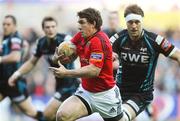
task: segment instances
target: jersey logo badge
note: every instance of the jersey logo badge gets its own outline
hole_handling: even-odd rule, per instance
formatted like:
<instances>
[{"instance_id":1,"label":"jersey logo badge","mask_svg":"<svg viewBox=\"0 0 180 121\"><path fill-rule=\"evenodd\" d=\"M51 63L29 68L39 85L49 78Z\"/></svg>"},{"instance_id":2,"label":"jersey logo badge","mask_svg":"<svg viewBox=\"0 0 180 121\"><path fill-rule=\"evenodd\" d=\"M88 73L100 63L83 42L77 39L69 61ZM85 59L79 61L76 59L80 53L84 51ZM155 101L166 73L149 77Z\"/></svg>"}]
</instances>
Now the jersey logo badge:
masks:
<instances>
[{"instance_id":1,"label":"jersey logo badge","mask_svg":"<svg viewBox=\"0 0 180 121\"><path fill-rule=\"evenodd\" d=\"M161 46L164 51L168 51L169 49L172 45L169 41L165 40L164 40L162 44L161 45Z\"/></svg>"},{"instance_id":2,"label":"jersey logo badge","mask_svg":"<svg viewBox=\"0 0 180 121\"><path fill-rule=\"evenodd\" d=\"M115 113L116 113L116 110L113 106L109 111L110 114Z\"/></svg>"},{"instance_id":3,"label":"jersey logo badge","mask_svg":"<svg viewBox=\"0 0 180 121\"><path fill-rule=\"evenodd\" d=\"M147 55L145 55L130 53L125 53L123 52L122 51L121 56L124 61L135 62L137 63L138 62L144 63L145 64L149 63L149 58L151 58Z\"/></svg>"},{"instance_id":4,"label":"jersey logo badge","mask_svg":"<svg viewBox=\"0 0 180 121\"><path fill-rule=\"evenodd\" d=\"M91 62L92 60L95 61L102 61L103 55L103 53L92 53L90 57Z\"/></svg>"}]
</instances>

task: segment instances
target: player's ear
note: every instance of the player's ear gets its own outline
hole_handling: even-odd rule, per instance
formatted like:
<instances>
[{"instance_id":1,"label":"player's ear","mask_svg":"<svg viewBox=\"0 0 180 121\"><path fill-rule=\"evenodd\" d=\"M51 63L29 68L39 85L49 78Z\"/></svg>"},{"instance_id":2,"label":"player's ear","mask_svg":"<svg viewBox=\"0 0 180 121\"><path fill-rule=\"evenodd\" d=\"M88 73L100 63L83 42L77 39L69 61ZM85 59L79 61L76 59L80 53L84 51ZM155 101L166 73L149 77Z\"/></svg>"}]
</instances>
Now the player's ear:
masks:
<instances>
[{"instance_id":1,"label":"player's ear","mask_svg":"<svg viewBox=\"0 0 180 121\"><path fill-rule=\"evenodd\" d=\"M96 21L93 22L94 27L96 27Z\"/></svg>"}]
</instances>

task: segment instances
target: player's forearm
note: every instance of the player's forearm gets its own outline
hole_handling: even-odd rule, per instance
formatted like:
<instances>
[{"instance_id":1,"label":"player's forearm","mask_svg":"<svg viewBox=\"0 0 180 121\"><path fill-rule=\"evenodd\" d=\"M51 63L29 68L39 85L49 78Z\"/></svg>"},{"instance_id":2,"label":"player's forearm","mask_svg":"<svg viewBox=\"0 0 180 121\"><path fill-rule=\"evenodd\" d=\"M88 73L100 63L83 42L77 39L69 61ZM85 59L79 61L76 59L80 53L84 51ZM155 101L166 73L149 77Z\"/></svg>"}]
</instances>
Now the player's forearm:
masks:
<instances>
[{"instance_id":1,"label":"player's forearm","mask_svg":"<svg viewBox=\"0 0 180 121\"><path fill-rule=\"evenodd\" d=\"M180 67L180 51L178 52L178 56L177 60L179 64Z\"/></svg>"},{"instance_id":2,"label":"player's forearm","mask_svg":"<svg viewBox=\"0 0 180 121\"><path fill-rule=\"evenodd\" d=\"M179 64L180 66L180 49L177 49L171 56L172 59L177 61Z\"/></svg>"},{"instance_id":3,"label":"player's forearm","mask_svg":"<svg viewBox=\"0 0 180 121\"><path fill-rule=\"evenodd\" d=\"M85 66L81 68L77 69L69 70L68 69L65 75L67 77L77 77L90 78L97 77L99 74L101 70L101 69L93 65L88 65L90 66Z\"/></svg>"},{"instance_id":4,"label":"player's forearm","mask_svg":"<svg viewBox=\"0 0 180 121\"><path fill-rule=\"evenodd\" d=\"M178 49L177 52L177 60L180 66L180 49Z\"/></svg>"},{"instance_id":5,"label":"player's forearm","mask_svg":"<svg viewBox=\"0 0 180 121\"><path fill-rule=\"evenodd\" d=\"M21 57L20 53L18 52L13 52L8 55L2 56L1 57L1 63L9 63L16 62L20 61Z\"/></svg>"},{"instance_id":6,"label":"player's forearm","mask_svg":"<svg viewBox=\"0 0 180 121\"><path fill-rule=\"evenodd\" d=\"M114 61L113 64L113 70L117 70L119 67L119 62L118 61Z\"/></svg>"},{"instance_id":7,"label":"player's forearm","mask_svg":"<svg viewBox=\"0 0 180 121\"><path fill-rule=\"evenodd\" d=\"M22 75L26 74L32 70L36 64L38 60L38 58L37 58L33 56L33 57L24 63L18 70L18 72Z\"/></svg>"},{"instance_id":8,"label":"player's forearm","mask_svg":"<svg viewBox=\"0 0 180 121\"><path fill-rule=\"evenodd\" d=\"M33 69L34 65L34 64L29 61L28 61L22 65L18 70L21 75L27 74L29 72Z\"/></svg>"}]
</instances>

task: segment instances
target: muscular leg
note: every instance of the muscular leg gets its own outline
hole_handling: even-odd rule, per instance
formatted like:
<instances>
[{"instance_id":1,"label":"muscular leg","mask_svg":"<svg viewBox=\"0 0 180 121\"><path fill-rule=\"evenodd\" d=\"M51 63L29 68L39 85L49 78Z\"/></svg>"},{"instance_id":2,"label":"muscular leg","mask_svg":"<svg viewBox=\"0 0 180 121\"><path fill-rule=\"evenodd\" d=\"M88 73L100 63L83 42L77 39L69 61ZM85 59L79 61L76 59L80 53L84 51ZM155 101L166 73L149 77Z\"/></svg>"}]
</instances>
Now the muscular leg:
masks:
<instances>
[{"instance_id":1,"label":"muscular leg","mask_svg":"<svg viewBox=\"0 0 180 121\"><path fill-rule=\"evenodd\" d=\"M129 121L133 120L136 116L136 114L134 110L131 106L127 104L123 104L122 106L123 110L123 117L118 121Z\"/></svg>"},{"instance_id":2,"label":"muscular leg","mask_svg":"<svg viewBox=\"0 0 180 121\"><path fill-rule=\"evenodd\" d=\"M19 103L17 103L17 105L22 111L22 112L31 117L36 118L37 112L37 111L33 105L32 104L31 97L28 97L27 99Z\"/></svg>"},{"instance_id":3,"label":"muscular leg","mask_svg":"<svg viewBox=\"0 0 180 121\"><path fill-rule=\"evenodd\" d=\"M130 120L132 120L136 117L136 113L132 107L131 106L127 104L123 104L122 106L124 110L124 113L125 111L126 115L129 115Z\"/></svg>"},{"instance_id":4,"label":"muscular leg","mask_svg":"<svg viewBox=\"0 0 180 121\"><path fill-rule=\"evenodd\" d=\"M136 114L132 107L127 104L124 104L122 105L123 109L123 117L118 121L129 121L133 120L136 116ZM103 121L102 117L101 116L96 114L97 115L92 116L94 115L91 116L91 115L87 117L84 117L80 119L76 120L77 121L86 121L88 119L92 119L87 121L89 121L93 120L91 121L97 121L98 118L98 121Z\"/></svg>"},{"instance_id":5,"label":"muscular leg","mask_svg":"<svg viewBox=\"0 0 180 121\"><path fill-rule=\"evenodd\" d=\"M38 121L46 121L46 119L44 117L42 112L36 110L36 109L32 104L31 98L30 97L25 100L19 103L16 103L18 107L22 110L22 112L29 116L33 118L38 119Z\"/></svg>"},{"instance_id":6,"label":"muscular leg","mask_svg":"<svg viewBox=\"0 0 180 121\"><path fill-rule=\"evenodd\" d=\"M88 112L85 105L84 104L79 98L75 96L72 96L70 97L63 102L57 112L56 117L56 121L73 121L84 116L88 115Z\"/></svg>"},{"instance_id":7,"label":"muscular leg","mask_svg":"<svg viewBox=\"0 0 180 121\"><path fill-rule=\"evenodd\" d=\"M75 121L104 121L100 114L96 112L92 114L91 115L80 118Z\"/></svg>"},{"instance_id":8,"label":"muscular leg","mask_svg":"<svg viewBox=\"0 0 180 121\"><path fill-rule=\"evenodd\" d=\"M58 100L54 98L50 98L52 99L48 102L48 104L45 109L43 113L44 113L45 118L49 121L53 121L54 120L55 121L56 117L56 114L58 109L62 102L61 102Z\"/></svg>"}]
</instances>

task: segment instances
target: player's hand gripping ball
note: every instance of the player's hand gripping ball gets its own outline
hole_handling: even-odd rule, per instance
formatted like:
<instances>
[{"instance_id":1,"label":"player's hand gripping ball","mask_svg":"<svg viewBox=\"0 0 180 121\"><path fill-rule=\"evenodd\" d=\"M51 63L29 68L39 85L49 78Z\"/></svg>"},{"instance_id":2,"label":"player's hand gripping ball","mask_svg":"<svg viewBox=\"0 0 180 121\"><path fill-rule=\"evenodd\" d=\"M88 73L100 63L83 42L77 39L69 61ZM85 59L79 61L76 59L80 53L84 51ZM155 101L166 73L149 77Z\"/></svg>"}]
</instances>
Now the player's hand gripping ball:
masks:
<instances>
[{"instance_id":1,"label":"player's hand gripping ball","mask_svg":"<svg viewBox=\"0 0 180 121\"><path fill-rule=\"evenodd\" d=\"M59 56L59 61L63 64L65 64L72 63L76 58L77 57L76 52L76 47L73 43L69 41L64 41L66 42L62 42L58 47L58 54L60 57Z\"/></svg>"}]
</instances>

